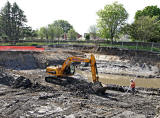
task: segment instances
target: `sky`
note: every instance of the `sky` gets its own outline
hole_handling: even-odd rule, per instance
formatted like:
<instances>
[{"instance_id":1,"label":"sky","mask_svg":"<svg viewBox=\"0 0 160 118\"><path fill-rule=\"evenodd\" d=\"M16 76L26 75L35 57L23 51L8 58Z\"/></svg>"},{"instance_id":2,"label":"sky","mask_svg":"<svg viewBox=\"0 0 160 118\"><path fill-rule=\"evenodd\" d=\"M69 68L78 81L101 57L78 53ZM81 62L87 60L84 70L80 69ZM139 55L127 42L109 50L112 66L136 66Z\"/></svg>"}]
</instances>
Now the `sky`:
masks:
<instances>
[{"instance_id":1,"label":"sky","mask_svg":"<svg viewBox=\"0 0 160 118\"><path fill-rule=\"evenodd\" d=\"M160 9L160 0L4 0L0 0L0 9L2 9L6 3L8 1L11 3L16 2L18 5L24 12L28 20L27 25L31 26L34 29L39 29L40 27L47 26L47 25L52 23L56 20L57 20L61 19L66 20L73 26L75 30L81 34L88 32L90 26L92 25L96 25L96 20L97 22L98 17L96 13L98 10L103 9L105 5L110 4L111 4L116 1L119 3L123 4L124 8L125 8L129 15L129 17L127 21L128 23L132 23L134 20L134 16L137 10L141 10L150 5L157 5Z\"/></svg>"}]
</instances>

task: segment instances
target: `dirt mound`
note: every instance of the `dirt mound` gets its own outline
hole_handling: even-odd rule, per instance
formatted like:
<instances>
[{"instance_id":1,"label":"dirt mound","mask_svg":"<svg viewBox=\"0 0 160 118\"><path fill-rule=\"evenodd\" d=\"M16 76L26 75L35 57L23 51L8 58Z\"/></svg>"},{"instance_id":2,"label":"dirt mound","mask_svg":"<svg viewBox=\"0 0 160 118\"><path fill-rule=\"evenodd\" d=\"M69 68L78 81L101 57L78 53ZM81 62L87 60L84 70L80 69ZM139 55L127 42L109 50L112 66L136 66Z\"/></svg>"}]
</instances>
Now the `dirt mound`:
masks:
<instances>
[{"instance_id":1,"label":"dirt mound","mask_svg":"<svg viewBox=\"0 0 160 118\"><path fill-rule=\"evenodd\" d=\"M116 91L125 92L128 90L125 86L113 85L109 84L111 85L106 85L106 89L108 90L112 90Z\"/></svg>"},{"instance_id":2,"label":"dirt mound","mask_svg":"<svg viewBox=\"0 0 160 118\"><path fill-rule=\"evenodd\" d=\"M11 86L14 80L15 80L14 77L8 75L4 73L0 73L0 84L5 84L3 85Z\"/></svg>"},{"instance_id":3,"label":"dirt mound","mask_svg":"<svg viewBox=\"0 0 160 118\"><path fill-rule=\"evenodd\" d=\"M13 88L28 88L32 86L32 84L30 80L22 76L14 75L10 75L5 73L1 74L3 73L0 73L0 84L5 84L3 85L11 86Z\"/></svg>"},{"instance_id":4,"label":"dirt mound","mask_svg":"<svg viewBox=\"0 0 160 118\"><path fill-rule=\"evenodd\" d=\"M31 81L28 79L22 76L19 77L14 80L16 81L13 81L11 86L13 87L11 88L23 88L21 87L26 88L30 88L32 85Z\"/></svg>"},{"instance_id":5,"label":"dirt mound","mask_svg":"<svg viewBox=\"0 0 160 118\"><path fill-rule=\"evenodd\" d=\"M92 90L93 83L89 82L91 83L86 82L86 80L82 79L81 76L77 76L77 78L69 77L71 78L56 79L54 84L58 84L62 86L64 91L70 91L76 96L82 97L86 98L88 94L93 94L95 93L93 89ZM3 85L11 86L13 88L24 88L24 89L28 88L33 91L54 91L54 89L50 87L44 86L37 82L34 83L30 81L31 80L27 78L22 76L9 74L4 73L0 73L0 84L5 84Z\"/></svg>"},{"instance_id":6,"label":"dirt mound","mask_svg":"<svg viewBox=\"0 0 160 118\"><path fill-rule=\"evenodd\" d=\"M88 82L83 78L79 75L77 75L73 77L61 78L55 79L57 78L51 78L51 77L46 80L47 82L55 84L62 86L64 91L68 91L73 92L71 93L75 95L75 96L87 98L88 96L88 94L95 94L95 92L92 87L93 85L93 83L89 82Z\"/></svg>"}]
</instances>

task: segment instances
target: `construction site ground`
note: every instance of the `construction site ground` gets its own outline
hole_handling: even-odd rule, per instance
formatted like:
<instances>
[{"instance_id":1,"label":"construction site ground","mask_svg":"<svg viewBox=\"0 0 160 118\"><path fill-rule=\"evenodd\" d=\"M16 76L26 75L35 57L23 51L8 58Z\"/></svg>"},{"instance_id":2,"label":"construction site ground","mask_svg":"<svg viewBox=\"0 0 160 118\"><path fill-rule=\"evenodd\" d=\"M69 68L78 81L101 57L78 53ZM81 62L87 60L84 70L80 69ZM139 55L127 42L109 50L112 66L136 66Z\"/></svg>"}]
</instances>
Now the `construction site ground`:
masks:
<instances>
[{"instance_id":1,"label":"construction site ground","mask_svg":"<svg viewBox=\"0 0 160 118\"><path fill-rule=\"evenodd\" d=\"M0 77L0 118L89 118L150 118L154 118L157 113L156 109L160 104L160 89L159 62L153 64L149 63L150 59L138 59L142 61L140 61L125 59L115 55L109 55L94 53L97 63L97 67L99 74L99 79L105 86L109 86L104 95L94 93L91 87L92 85L90 67L83 64L77 64L76 73L75 75L66 79L66 78L59 80L59 83L49 83L45 81L45 77L50 76L45 73L45 67L55 65L60 66L64 61L67 57L74 56L85 58L90 58L90 52L85 52L77 50L60 48L54 48L49 50L41 52L22 52L10 51L0 52L0 64L1 68ZM126 90L130 83L130 79L135 79L137 92L134 96L131 92L121 91L121 87L125 88Z\"/></svg>"}]
</instances>

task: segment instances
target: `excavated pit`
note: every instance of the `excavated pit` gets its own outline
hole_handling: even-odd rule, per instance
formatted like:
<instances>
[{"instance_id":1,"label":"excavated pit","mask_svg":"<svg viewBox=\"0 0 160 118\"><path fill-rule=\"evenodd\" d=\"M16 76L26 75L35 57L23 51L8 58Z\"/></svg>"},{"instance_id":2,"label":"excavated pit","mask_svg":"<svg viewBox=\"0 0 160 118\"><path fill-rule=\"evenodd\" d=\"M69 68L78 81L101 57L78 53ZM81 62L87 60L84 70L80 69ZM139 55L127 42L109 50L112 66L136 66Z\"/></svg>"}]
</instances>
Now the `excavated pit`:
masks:
<instances>
[{"instance_id":1,"label":"excavated pit","mask_svg":"<svg viewBox=\"0 0 160 118\"><path fill-rule=\"evenodd\" d=\"M70 56L89 57L90 53L67 49L53 48L51 50L43 52L0 52L0 64L1 68L0 77L0 117L5 118L11 118L15 117L20 118L51 118L55 117L62 118L62 117L67 118L87 117L94 118L102 117L111 118L153 118L156 114L156 107L159 106L160 94L159 83L156 88L146 88L140 85L136 87L137 92L134 96L129 92L125 92L129 89L127 87L129 83L125 84L117 83L115 86L115 83L111 84L110 81L104 81L105 77L99 80L106 84L110 84L105 88L107 89L105 95L98 95L94 93L91 87L92 83L88 79L90 75L90 68L83 65L77 66L77 73L73 76L67 79L60 80L59 84L45 82L45 77L48 76L45 72L45 67L52 65L61 65L66 58ZM109 76L109 75L126 77L137 77L137 81L142 78L146 80L153 79L159 80L159 73L158 62L153 64L149 63L150 59L142 61L141 62L133 60L125 59L127 60L122 59L118 56L113 55L107 56L104 54L95 54L97 62L98 70L100 74L100 78L104 76ZM141 63L147 63L142 69ZM136 75L134 71L138 71Z\"/></svg>"}]
</instances>

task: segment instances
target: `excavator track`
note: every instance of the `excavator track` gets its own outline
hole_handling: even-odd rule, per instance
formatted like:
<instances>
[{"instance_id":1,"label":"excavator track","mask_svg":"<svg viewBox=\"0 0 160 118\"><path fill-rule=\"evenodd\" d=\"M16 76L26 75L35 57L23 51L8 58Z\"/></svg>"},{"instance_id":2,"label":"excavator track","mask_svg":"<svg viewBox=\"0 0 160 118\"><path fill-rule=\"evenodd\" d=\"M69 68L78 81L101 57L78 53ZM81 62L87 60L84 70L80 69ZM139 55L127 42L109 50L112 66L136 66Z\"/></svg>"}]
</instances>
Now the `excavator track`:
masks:
<instances>
[{"instance_id":1,"label":"excavator track","mask_svg":"<svg viewBox=\"0 0 160 118\"><path fill-rule=\"evenodd\" d=\"M56 77L45 77L45 81L49 83L58 84L59 85L63 84L62 80Z\"/></svg>"},{"instance_id":2,"label":"excavator track","mask_svg":"<svg viewBox=\"0 0 160 118\"><path fill-rule=\"evenodd\" d=\"M64 78L50 77L45 77L45 81L48 83L54 84L62 86L66 86L68 84L72 84L72 82L77 81L73 78L69 78L69 77ZM93 83L91 87L92 87L92 90L95 94L100 95L104 95L105 94L105 90L107 90L102 86L101 82L100 82L96 81L98 82ZM84 86L85 88L85 85Z\"/></svg>"},{"instance_id":3,"label":"excavator track","mask_svg":"<svg viewBox=\"0 0 160 118\"><path fill-rule=\"evenodd\" d=\"M45 77L45 81L49 83L60 85L65 85L69 83L70 83L70 77L62 77L64 78L60 77Z\"/></svg>"}]
</instances>

